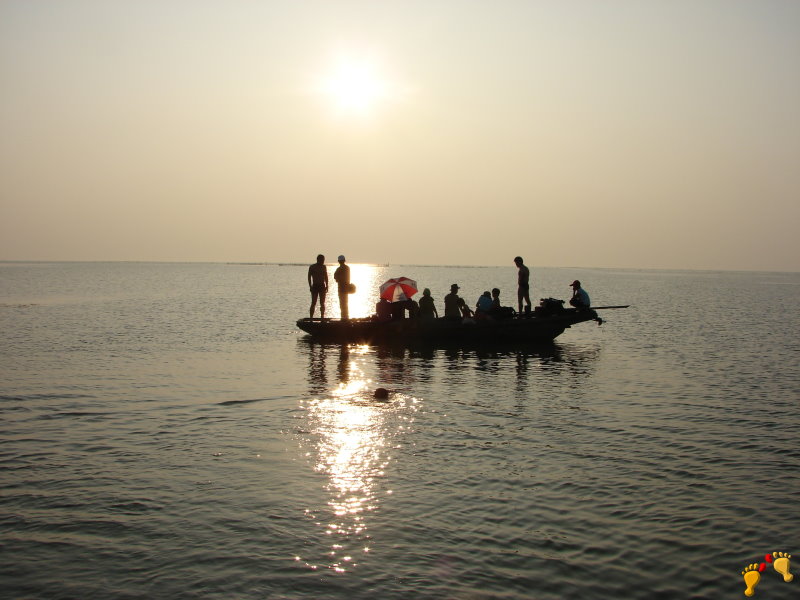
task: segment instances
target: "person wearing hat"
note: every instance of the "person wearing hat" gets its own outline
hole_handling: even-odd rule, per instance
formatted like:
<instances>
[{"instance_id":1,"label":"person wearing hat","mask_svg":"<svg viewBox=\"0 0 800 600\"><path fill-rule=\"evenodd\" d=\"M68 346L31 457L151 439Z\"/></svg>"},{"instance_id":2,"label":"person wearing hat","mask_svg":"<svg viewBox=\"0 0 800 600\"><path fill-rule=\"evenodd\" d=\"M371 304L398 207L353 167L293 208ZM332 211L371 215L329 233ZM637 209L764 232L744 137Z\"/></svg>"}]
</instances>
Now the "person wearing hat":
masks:
<instances>
[{"instance_id":1,"label":"person wearing hat","mask_svg":"<svg viewBox=\"0 0 800 600\"><path fill-rule=\"evenodd\" d=\"M458 294L459 286L455 283L450 286L450 293L446 295L444 299L445 309L444 317L449 319L452 318L460 320L462 317L460 307L462 301Z\"/></svg>"},{"instance_id":2,"label":"person wearing hat","mask_svg":"<svg viewBox=\"0 0 800 600\"><path fill-rule=\"evenodd\" d=\"M350 267L345 264L345 255L338 255L339 266L334 273L334 278L338 285L338 292L341 314L341 318L345 320L349 319L348 299L348 295L350 291Z\"/></svg>"},{"instance_id":3,"label":"person wearing hat","mask_svg":"<svg viewBox=\"0 0 800 600\"><path fill-rule=\"evenodd\" d=\"M585 290L581 288L581 284L579 280L574 280L571 285L573 289L573 295L569 302L574 307L578 309L588 309L590 306L590 299L588 294Z\"/></svg>"}]
</instances>

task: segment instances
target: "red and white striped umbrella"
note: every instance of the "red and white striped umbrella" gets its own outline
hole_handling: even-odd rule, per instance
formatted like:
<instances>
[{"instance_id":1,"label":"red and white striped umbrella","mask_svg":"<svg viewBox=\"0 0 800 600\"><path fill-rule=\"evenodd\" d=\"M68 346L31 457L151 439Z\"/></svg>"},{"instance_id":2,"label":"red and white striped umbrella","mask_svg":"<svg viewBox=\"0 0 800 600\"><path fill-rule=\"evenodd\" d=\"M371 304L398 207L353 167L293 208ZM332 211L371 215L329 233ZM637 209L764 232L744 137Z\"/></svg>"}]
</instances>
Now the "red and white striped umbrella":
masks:
<instances>
[{"instance_id":1,"label":"red and white striped umbrella","mask_svg":"<svg viewBox=\"0 0 800 600\"><path fill-rule=\"evenodd\" d=\"M417 282L411 279L404 277L390 279L380 286L380 297L392 302L405 300L417 293Z\"/></svg>"}]
</instances>

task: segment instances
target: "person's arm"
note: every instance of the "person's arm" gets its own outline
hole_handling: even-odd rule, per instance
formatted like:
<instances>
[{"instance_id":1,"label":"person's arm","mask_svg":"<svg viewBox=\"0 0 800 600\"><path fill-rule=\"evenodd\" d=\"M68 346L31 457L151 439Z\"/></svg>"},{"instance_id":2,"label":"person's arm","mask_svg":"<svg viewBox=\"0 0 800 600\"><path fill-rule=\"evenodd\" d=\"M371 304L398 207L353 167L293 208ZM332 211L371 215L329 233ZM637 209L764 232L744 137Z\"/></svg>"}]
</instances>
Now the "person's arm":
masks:
<instances>
[{"instance_id":1,"label":"person's arm","mask_svg":"<svg viewBox=\"0 0 800 600\"><path fill-rule=\"evenodd\" d=\"M307 276L309 288L313 287L312 286L312 267L310 266L308 270Z\"/></svg>"},{"instance_id":2,"label":"person's arm","mask_svg":"<svg viewBox=\"0 0 800 600\"><path fill-rule=\"evenodd\" d=\"M328 291L329 283L327 268L325 268L323 272L324 272L324 287L326 292Z\"/></svg>"}]
</instances>

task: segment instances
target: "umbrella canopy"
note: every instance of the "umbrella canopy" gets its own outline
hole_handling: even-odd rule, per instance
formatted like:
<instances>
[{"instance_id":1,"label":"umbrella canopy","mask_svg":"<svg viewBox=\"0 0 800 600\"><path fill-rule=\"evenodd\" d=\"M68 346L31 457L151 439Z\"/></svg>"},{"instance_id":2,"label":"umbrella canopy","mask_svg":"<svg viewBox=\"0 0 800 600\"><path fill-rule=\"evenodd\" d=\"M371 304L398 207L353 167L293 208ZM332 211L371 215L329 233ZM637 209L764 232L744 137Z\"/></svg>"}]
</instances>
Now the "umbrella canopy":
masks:
<instances>
[{"instance_id":1,"label":"umbrella canopy","mask_svg":"<svg viewBox=\"0 0 800 600\"><path fill-rule=\"evenodd\" d=\"M380 286L380 297L392 302L405 300L417 293L417 282L411 279L404 277L390 279Z\"/></svg>"}]
</instances>

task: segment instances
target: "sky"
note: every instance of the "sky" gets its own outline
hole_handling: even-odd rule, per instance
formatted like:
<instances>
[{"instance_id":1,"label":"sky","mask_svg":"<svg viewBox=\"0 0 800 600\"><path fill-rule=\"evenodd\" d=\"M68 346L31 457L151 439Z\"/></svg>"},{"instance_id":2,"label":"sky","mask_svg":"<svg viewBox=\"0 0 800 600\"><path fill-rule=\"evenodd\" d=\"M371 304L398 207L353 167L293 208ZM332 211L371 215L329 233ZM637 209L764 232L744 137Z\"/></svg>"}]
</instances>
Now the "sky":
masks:
<instances>
[{"instance_id":1,"label":"sky","mask_svg":"<svg viewBox=\"0 0 800 600\"><path fill-rule=\"evenodd\" d=\"M403 264L508 265L519 254L529 266L800 271L800 2L793 0L548 0L222 1L4 0L0 3L0 260L313 262L318 253L359 262Z\"/></svg>"}]
</instances>

